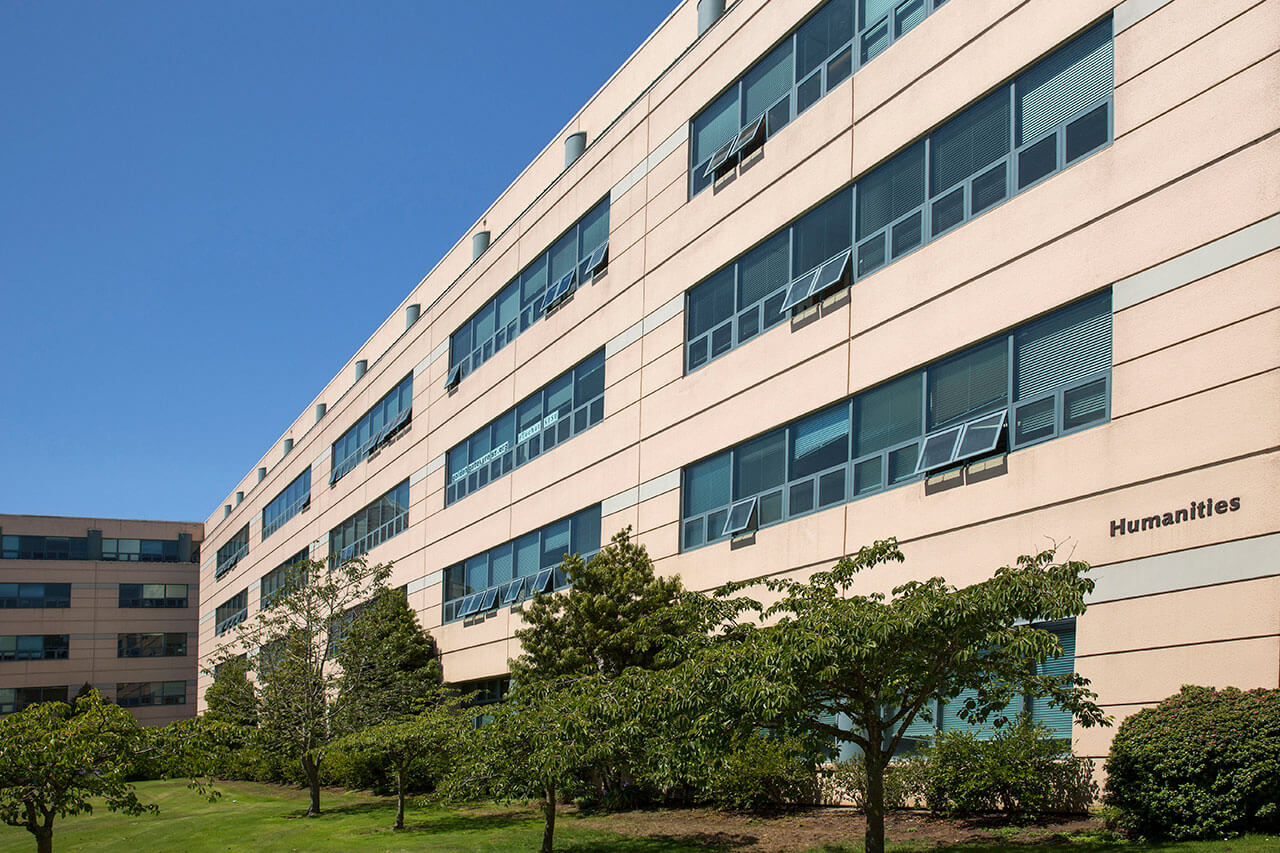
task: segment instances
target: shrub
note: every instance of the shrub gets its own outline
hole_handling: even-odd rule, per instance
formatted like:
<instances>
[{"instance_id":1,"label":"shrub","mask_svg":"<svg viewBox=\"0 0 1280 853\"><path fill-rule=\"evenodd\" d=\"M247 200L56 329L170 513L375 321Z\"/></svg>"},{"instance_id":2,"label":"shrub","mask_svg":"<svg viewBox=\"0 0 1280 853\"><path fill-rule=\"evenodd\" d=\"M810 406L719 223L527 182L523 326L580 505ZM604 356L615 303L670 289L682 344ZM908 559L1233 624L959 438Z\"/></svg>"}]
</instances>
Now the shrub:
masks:
<instances>
[{"instance_id":1,"label":"shrub","mask_svg":"<svg viewBox=\"0 0 1280 853\"><path fill-rule=\"evenodd\" d=\"M1108 777L1106 803L1116 810L1115 824L1137 834L1178 839L1221 837L1244 832L1276 832L1280 827L1280 690L1242 690L1186 686L1177 694L1124 720L1115 736L1106 765Z\"/></svg>"},{"instance_id":2,"label":"shrub","mask_svg":"<svg viewBox=\"0 0 1280 853\"><path fill-rule=\"evenodd\" d=\"M1097 793L1090 760L1064 752L1064 742L1053 738L1046 727L1032 723L1024 716L998 730L994 737L983 740L971 732L960 730L940 733L931 745L924 748L925 770L924 796L930 810L950 814L967 814L1001 811L1024 817L1053 813L1081 813L1086 811Z\"/></svg>"},{"instance_id":3,"label":"shrub","mask_svg":"<svg viewBox=\"0 0 1280 853\"><path fill-rule=\"evenodd\" d=\"M923 802L928 768L926 762L917 756L895 759L886 768L884 776L884 804L887 809L898 809L914 807ZM827 786L830 793L838 801L864 809L866 802L866 775L864 761L860 755L833 765L827 774Z\"/></svg>"},{"instance_id":4,"label":"shrub","mask_svg":"<svg viewBox=\"0 0 1280 853\"><path fill-rule=\"evenodd\" d=\"M715 807L728 811L763 813L775 812L792 806L813 804L819 801L817 760L795 741L755 735L725 756L711 772L702 792Z\"/></svg>"}]
</instances>

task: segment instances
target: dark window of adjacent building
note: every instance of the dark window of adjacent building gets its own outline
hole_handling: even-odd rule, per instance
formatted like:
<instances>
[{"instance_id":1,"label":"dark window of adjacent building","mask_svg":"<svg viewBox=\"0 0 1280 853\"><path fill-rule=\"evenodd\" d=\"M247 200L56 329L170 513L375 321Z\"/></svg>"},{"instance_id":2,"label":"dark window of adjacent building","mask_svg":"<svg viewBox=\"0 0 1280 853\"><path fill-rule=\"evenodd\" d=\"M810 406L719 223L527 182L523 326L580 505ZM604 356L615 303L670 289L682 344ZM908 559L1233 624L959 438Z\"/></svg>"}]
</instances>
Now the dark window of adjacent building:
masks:
<instances>
[{"instance_id":1,"label":"dark window of adjacent building","mask_svg":"<svg viewBox=\"0 0 1280 853\"><path fill-rule=\"evenodd\" d=\"M154 607L159 608L185 608L189 606L189 592L187 584L170 584L158 583L136 584L121 583L119 587L119 597L118 606L122 608Z\"/></svg>"},{"instance_id":2,"label":"dark window of adjacent building","mask_svg":"<svg viewBox=\"0 0 1280 853\"><path fill-rule=\"evenodd\" d=\"M215 635L221 635L247 619L247 589L241 591L216 608L215 613Z\"/></svg>"},{"instance_id":3,"label":"dark window of adjacent building","mask_svg":"<svg viewBox=\"0 0 1280 853\"><path fill-rule=\"evenodd\" d=\"M828 261L852 252L852 267L812 297L832 294L977 216L1110 142L1114 74L1111 23L1109 17L983 98L688 291L686 305L686 371L695 370L790 317L788 293ZM806 308L815 300L804 297L793 307Z\"/></svg>"},{"instance_id":4,"label":"dark window of adjacent building","mask_svg":"<svg viewBox=\"0 0 1280 853\"><path fill-rule=\"evenodd\" d=\"M7 534L0 537L0 558L11 559L50 560L87 560L87 537L64 537L11 535Z\"/></svg>"},{"instance_id":5,"label":"dark window of adjacent building","mask_svg":"<svg viewBox=\"0 0 1280 853\"><path fill-rule=\"evenodd\" d=\"M446 505L451 504L557 446L603 420L605 377L605 355L602 349L561 375L448 451L447 460L448 481L445 496Z\"/></svg>"},{"instance_id":6,"label":"dark window of adjacent building","mask_svg":"<svg viewBox=\"0 0 1280 853\"><path fill-rule=\"evenodd\" d=\"M287 593L295 583L305 583L304 569L299 566L309 559L309 550L305 548L262 577L260 581L260 608L264 610L272 606L276 598Z\"/></svg>"},{"instance_id":7,"label":"dark window of adjacent building","mask_svg":"<svg viewBox=\"0 0 1280 853\"><path fill-rule=\"evenodd\" d=\"M154 562L178 562L178 540L169 540L105 538L102 541L102 561Z\"/></svg>"},{"instance_id":8,"label":"dark window of adjacent building","mask_svg":"<svg viewBox=\"0 0 1280 853\"><path fill-rule=\"evenodd\" d=\"M310 506L311 494L311 470L309 466L275 498L264 507L262 519L262 539L264 540L290 519Z\"/></svg>"},{"instance_id":9,"label":"dark window of adjacent building","mask_svg":"<svg viewBox=\"0 0 1280 853\"><path fill-rule=\"evenodd\" d=\"M67 686L42 686L34 687L0 688L0 715L14 713L34 704L57 701L67 703L71 688Z\"/></svg>"},{"instance_id":10,"label":"dark window of adjacent building","mask_svg":"<svg viewBox=\"0 0 1280 853\"><path fill-rule=\"evenodd\" d=\"M215 578L221 577L234 568L243 557L247 555L249 548L249 525L247 524L218 549L216 556Z\"/></svg>"},{"instance_id":11,"label":"dark window of adjacent building","mask_svg":"<svg viewBox=\"0 0 1280 853\"><path fill-rule=\"evenodd\" d=\"M719 174L733 167L741 153L751 152L743 139L753 139L756 145L771 137L947 1L934 0L829 0L743 75L691 121L689 193L690 198L712 184Z\"/></svg>"},{"instance_id":12,"label":"dark window of adjacent building","mask_svg":"<svg viewBox=\"0 0 1280 853\"><path fill-rule=\"evenodd\" d=\"M600 549L601 508L599 504L472 557L445 569L444 622L466 618L525 600L536 593L564 588L569 580L559 568L566 554L577 553L588 559Z\"/></svg>"},{"instance_id":13,"label":"dark window of adjacent building","mask_svg":"<svg viewBox=\"0 0 1280 853\"><path fill-rule=\"evenodd\" d=\"M63 660L68 658L69 650L69 635L0 635L0 662L48 660Z\"/></svg>"},{"instance_id":14,"label":"dark window of adjacent building","mask_svg":"<svg viewBox=\"0 0 1280 853\"><path fill-rule=\"evenodd\" d=\"M413 377L411 373L400 381L397 386L385 395L332 445L330 485L334 484L353 469L360 462L397 434L410 422L412 413Z\"/></svg>"},{"instance_id":15,"label":"dark window of adjacent building","mask_svg":"<svg viewBox=\"0 0 1280 853\"><path fill-rule=\"evenodd\" d=\"M330 560L345 560L365 553L380 544L406 530L408 525L409 481L405 480L331 530L330 537Z\"/></svg>"},{"instance_id":16,"label":"dark window of adjacent building","mask_svg":"<svg viewBox=\"0 0 1280 853\"><path fill-rule=\"evenodd\" d=\"M503 348L545 314L547 308L564 299L573 289L586 283L606 260L609 231L609 198L606 197L576 223L549 248L528 265L499 293L462 325L450 338L450 385L455 384Z\"/></svg>"},{"instance_id":17,"label":"dark window of adjacent building","mask_svg":"<svg viewBox=\"0 0 1280 853\"><path fill-rule=\"evenodd\" d=\"M743 501L741 516L764 526L852 500L944 469L1106 422L1110 417L1111 295L1107 290L894 379L686 467L683 472L682 547L688 549L732 536L731 511Z\"/></svg>"},{"instance_id":18,"label":"dark window of adjacent building","mask_svg":"<svg viewBox=\"0 0 1280 853\"><path fill-rule=\"evenodd\" d=\"M166 657L187 655L187 633L123 633L118 635L118 657Z\"/></svg>"},{"instance_id":19,"label":"dark window of adjacent building","mask_svg":"<svg viewBox=\"0 0 1280 853\"><path fill-rule=\"evenodd\" d=\"M39 609L64 608L70 607L70 593L71 585L67 583L0 583L0 608Z\"/></svg>"},{"instance_id":20,"label":"dark window of adjacent building","mask_svg":"<svg viewBox=\"0 0 1280 853\"><path fill-rule=\"evenodd\" d=\"M164 682L120 683L116 684L116 703L122 707L136 707L186 704L186 681L166 681Z\"/></svg>"}]
</instances>

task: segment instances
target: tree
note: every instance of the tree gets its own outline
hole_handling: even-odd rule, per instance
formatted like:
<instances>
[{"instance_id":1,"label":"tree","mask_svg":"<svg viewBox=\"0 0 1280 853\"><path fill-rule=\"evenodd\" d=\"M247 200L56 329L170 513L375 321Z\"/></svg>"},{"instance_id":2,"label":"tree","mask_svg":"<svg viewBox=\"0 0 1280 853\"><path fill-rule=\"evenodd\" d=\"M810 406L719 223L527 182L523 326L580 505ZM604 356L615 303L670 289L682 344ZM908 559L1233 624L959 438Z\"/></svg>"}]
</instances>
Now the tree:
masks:
<instances>
[{"instance_id":1,"label":"tree","mask_svg":"<svg viewBox=\"0 0 1280 853\"><path fill-rule=\"evenodd\" d=\"M794 724L832 740L856 745L862 752L867 781L865 850L880 853L884 850L884 772L909 727L916 718L931 719L931 700L954 700L968 690L959 715L974 723L999 715L1016 695L1038 696L1070 711L1083 727L1107 722L1082 677L1037 674L1037 665L1063 652L1055 635L1026 623L1078 616L1093 585L1083 561L1056 562L1053 550L1019 558L1016 566L999 568L991 578L959 589L939 577L902 584L888 597L881 594L850 594L858 573L904 559L894 539L874 543L806 581L779 578L728 584L702 605L720 621L721 640L707 644L685 672L686 684L702 695L716 694L725 706L761 725ZM755 584L765 587L776 601L768 605L736 593Z\"/></svg>"},{"instance_id":2,"label":"tree","mask_svg":"<svg viewBox=\"0 0 1280 853\"><path fill-rule=\"evenodd\" d=\"M54 819L93 811L92 798L103 798L108 809L134 815L157 809L140 801L127 777L135 757L148 743L131 712L105 701L95 689L87 695L76 699L75 706L60 702L38 703L0 720L0 818L8 825L24 828L35 836L38 853L52 853Z\"/></svg>"},{"instance_id":3,"label":"tree","mask_svg":"<svg viewBox=\"0 0 1280 853\"><path fill-rule=\"evenodd\" d=\"M330 567L326 561L302 560L290 566L282 588L255 618L238 626L230 641L215 651L213 672L242 654L257 650L249 665L255 676L254 690L225 695L228 709L238 707L241 713L257 716L260 740L265 748L299 762L311 794L306 816L320 815L320 769L334 733L331 720L340 713L339 670L335 655L341 632L348 623L350 610L380 594L392 569L389 565L370 565L360 556Z\"/></svg>"},{"instance_id":4,"label":"tree","mask_svg":"<svg viewBox=\"0 0 1280 853\"><path fill-rule=\"evenodd\" d=\"M215 668L213 683L205 692L206 711L204 716L210 720L245 727L256 727L258 722L254 687L249 678L251 665L246 655L238 655L224 660Z\"/></svg>"},{"instance_id":5,"label":"tree","mask_svg":"<svg viewBox=\"0 0 1280 853\"><path fill-rule=\"evenodd\" d=\"M390 771L395 780L397 799L397 811L393 830L403 829L407 785L410 777L427 778L434 782L442 780L452 768L459 745L473 730L469 714L461 699L450 692L437 688L432 695L425 698L425 706L420 713L370 726L344 737L335 743L334 749L344 754L351 762Z\"/></svg>"},{"instance_id":6,"label":"tree","mask_svg":"<svg viewBox=\"0 0 1280 853\"><path fill-rule=\"evenodd\" d=\"M334 723L337 730L347 733L413 713L441 682L442 670L435 641L420 625L404 594L398 590L384 590L357 612L337 646L337 661L342 671Z\"/></svg>"},{"instance_id":7,"label":"tree","mask_svg":"<svg viewBox=\"0 0 1280 853\"><path fill-rule=\"evenodd\" d=\"M684 593L679 577L655 578L652 561L643 545L631 541L629 527L620 532L588 562L577 555L567 555L561 567L572 583L566 592L538 595L520 611L528 626L515 632L522 645L522 655L510 663L514 683L592 674L613 678L629 667L660 670L677 662L671 653L677 639L695 629L689 610L674 606Z\"/></svg>"}]
</instances>

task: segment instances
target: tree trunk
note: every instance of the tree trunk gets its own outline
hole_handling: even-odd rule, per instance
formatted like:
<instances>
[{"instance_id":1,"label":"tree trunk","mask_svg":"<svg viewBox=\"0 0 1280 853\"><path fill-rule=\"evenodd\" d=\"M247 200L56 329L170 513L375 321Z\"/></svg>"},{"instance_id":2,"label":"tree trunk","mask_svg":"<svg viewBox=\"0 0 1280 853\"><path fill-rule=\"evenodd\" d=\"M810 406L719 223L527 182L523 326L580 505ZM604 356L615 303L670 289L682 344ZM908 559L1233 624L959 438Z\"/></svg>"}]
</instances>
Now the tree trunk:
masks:
<instances>
[{"instance_id":1,"label":"tree trunk","mask_svg":"<svg viewBox=\"0 0 1280 853\"><path fill-rule=\"evenodd\" d=\"M52 828L48 827L39 827L31 831L35 834L37 845L37 853L53 853L53 835Z\"/></svg>"},{"instance_id":2,"label":"tree trunk","mask_svg":"<svg viewBox=\"0 0 1280 853\"><path fill-rule=\"evenodd\" d=\"M871 736L871 748L864 752L864 763L867 787L865 804L866 826L864 846L865 853L884 853L885 846L884 827L885 810L884 799L884 762L881 761L879 739Z\"/></svg>"},{"instance_id":3,"label":"tree trunk","mask_svg":"<svg viewBox=\"0 0 1280 853\"><path fill-rule=\"evenodd\" d=\"M405 794L406 771L404 767L397 768L397 811L395 823L393 829L398 830L404 830Z\"/></svg>"},{"instance_id":4,"label":"tree trunk","mask_svg":"<svg viewBox=\"0 0 1280 853\"><path fill-rule=\"evenodd\" d=\"M319 765L310 755L303 755L301 762L310 792L310 802L305 817L315 817L321 815L320 802L320 788Z\"/></svg>"},{"instance_id":5,"label":"tree trunk","mask_svg":"<svg viewBox=\"0 0 1280 853\"><path fill-rule=\"evenodd\" d=\"M545 790L544 812L545 818L543 839L541 853L552 853L556 813L556 786L547 786Z\"/></svg>"}]
</instances>

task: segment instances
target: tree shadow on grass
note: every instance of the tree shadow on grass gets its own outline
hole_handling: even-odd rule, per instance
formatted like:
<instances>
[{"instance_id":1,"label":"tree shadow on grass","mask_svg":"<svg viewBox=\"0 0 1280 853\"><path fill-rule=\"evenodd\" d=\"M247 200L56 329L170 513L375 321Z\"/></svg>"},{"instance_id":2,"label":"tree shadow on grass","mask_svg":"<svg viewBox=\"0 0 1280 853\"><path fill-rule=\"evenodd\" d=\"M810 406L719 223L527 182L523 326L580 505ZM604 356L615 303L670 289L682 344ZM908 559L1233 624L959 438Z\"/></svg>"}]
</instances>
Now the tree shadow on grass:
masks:
<instances>
[{"instance_id":1,"label":"tree shadow on grass","mask_svg":"<svg viewBox=\"0 0 1280 853\"><path fill-rule=\"evenodd\" d=\"M683 853L691 848L717 853L724 853L754 845L759 840L754 836L721 832L672 835L659 834L622 838L614 840L599 840L587 842L575 842L563 848L564 853Z\"/></svg>"}]
</instances>

